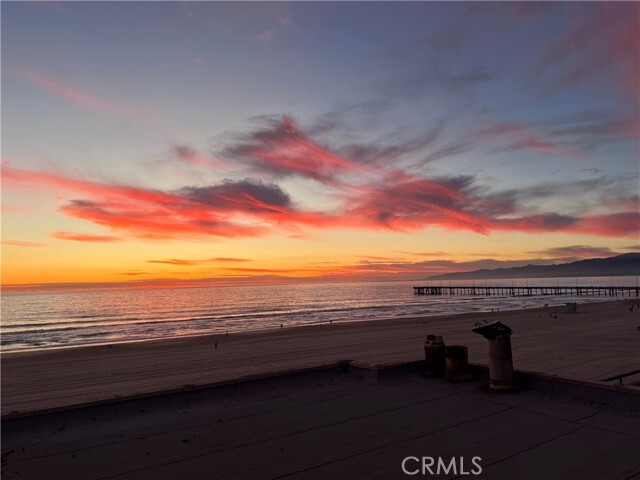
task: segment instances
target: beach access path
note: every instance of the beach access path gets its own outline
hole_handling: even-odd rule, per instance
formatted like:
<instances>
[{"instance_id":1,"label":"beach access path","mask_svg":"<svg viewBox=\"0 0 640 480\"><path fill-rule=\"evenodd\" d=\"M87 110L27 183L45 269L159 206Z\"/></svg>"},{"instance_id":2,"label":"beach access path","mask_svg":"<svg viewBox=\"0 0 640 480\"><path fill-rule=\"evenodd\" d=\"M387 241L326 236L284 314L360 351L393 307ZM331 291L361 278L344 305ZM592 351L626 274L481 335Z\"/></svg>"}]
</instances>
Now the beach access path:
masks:
<instances>
[{"instance_id":1,"label":"beach access path","mask_svg":"<svg viewBox=\"0 0 640 480\"><path fill-rule=\"evenodd\" d=\"M459 344L468 346L470 363L487 364L487 341L470 331L477 322L500 320L513 329L512 341L515 369L580 380L599 381L640 369L640 299L579 304L577 313L561 313L558 306L541 308L415 318L403 318L365 322L341 322L303 327L292 327L256 333L241 333L179 338L142 342L10 353L2 353L2 416L12 417L147 396L219 385L299 371L311 370L349 360L352 365L372 367L418 361L424 358L423 346L426 334L443 335L447 345ZM638 378L628 377L624 382L635 383Z\"/></svg>"}]
</instances>

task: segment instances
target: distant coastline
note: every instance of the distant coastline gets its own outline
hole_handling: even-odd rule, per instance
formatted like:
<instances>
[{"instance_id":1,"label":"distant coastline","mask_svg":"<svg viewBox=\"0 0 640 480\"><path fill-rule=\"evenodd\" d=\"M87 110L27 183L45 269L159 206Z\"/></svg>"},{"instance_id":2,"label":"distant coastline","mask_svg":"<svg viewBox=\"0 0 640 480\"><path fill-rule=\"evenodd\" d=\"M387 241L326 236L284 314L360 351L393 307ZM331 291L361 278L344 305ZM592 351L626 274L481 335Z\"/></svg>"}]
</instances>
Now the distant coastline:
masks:
<instances>
[{"instance_id":1,"label":"distant coastline","mask_svg":"<svg viewBox=\"0 0 640 480\"><path fill-rule=\"evenodd\" d=\"M423 280L460 280L493 279L541 278L616 276L640 276L640 253L629 253L607 258L596 258L561 264L545 265L530 265L519 267L492 269L484 269L467 272L459 272L428 277Z\"/></svg>"}]
</instances>

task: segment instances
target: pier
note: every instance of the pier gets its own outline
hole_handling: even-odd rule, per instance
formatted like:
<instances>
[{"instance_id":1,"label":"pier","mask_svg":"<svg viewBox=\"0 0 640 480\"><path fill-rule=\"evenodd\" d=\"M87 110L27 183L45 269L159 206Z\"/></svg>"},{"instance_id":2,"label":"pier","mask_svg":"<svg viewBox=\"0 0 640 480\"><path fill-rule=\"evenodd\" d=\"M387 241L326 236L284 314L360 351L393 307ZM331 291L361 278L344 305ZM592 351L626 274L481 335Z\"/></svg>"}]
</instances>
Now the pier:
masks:
<instances>
[{"instance_id":1,"label":"pier","mask_svg":"<svg viewBox=\"0 0 640 480\"><path fill-rule=\"evenodd\" d=\"M490 296L560 296L564 295L583 296L603 296L614 297L618 296L627 297L640 297L640 287L620 286L413 286L414 294L419 295L467 295Z\"/></svg>"}]
</instances>

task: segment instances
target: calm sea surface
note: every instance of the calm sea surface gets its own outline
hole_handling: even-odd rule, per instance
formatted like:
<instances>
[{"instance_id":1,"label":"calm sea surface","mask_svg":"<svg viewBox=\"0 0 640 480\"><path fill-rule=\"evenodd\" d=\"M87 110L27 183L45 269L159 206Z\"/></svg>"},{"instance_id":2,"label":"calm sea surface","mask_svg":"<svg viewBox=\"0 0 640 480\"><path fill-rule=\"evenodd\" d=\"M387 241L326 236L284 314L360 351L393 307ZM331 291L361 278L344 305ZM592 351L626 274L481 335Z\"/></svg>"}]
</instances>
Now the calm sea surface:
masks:
<instances>
[{"instance_id":1,"label":"calm sea surface","mask_svg":"<svg viewBox=\"0 0 640 480\"><path fill-rule=\"evenodd\" d=\"M148 289L2 293L2 308L1 343L4 351L70 346L229 332L249 331L326 322L359 321L416 316L541 306L548 303L553 305L575 300L582 302L606 300L610 297L533 296L527 297L491 296L419 296L413 294L413 285L453 285L576 286L637 286L638 277L588 277L590 278L430 282L390 282L218 287L165 289Z\"/></svg>"}]
</instances>

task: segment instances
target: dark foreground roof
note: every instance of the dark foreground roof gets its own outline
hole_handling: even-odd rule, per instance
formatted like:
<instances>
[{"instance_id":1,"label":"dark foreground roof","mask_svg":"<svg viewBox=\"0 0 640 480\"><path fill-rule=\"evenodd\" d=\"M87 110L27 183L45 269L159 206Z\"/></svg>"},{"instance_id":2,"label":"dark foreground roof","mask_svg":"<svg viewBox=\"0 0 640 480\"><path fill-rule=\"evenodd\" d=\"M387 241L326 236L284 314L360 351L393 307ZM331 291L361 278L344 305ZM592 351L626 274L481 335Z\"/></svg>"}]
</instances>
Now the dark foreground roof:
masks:
<instances>
[{"instance_id":1,"label":"dark foreground roof","mask_svg":"<svg viewBox=\"0 0 640 480\"><path fill-rule=\"evenodd\" d=\"M522 392L504 395L483 391L481 379L459 385L421 377L411 366L377 373L356 368L326 370L204 390L3 421L3 479L203 479L376 479L439 478L600 480L640 478L640 395L628 392L531 376L521 376ZM421 472L422 456L433 473ZM402 463L406 457L405 470L416 475L403 474Z\"/></svg>"}]
</instances>

